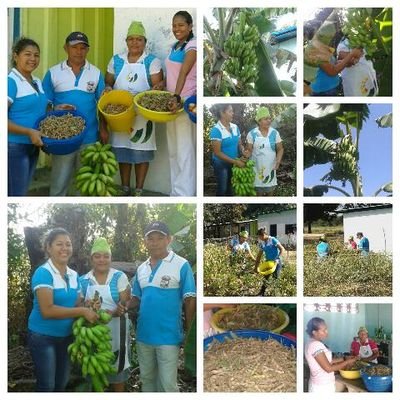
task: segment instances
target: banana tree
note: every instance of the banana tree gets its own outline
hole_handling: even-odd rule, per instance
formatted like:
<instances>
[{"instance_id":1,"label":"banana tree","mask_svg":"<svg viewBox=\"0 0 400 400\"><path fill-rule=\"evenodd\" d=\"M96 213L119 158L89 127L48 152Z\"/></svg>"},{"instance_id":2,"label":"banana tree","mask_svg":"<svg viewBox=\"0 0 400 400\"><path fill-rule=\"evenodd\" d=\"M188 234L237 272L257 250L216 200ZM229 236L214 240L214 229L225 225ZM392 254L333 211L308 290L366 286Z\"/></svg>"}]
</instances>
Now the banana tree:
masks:
<instances>
[{"instance_id":1,"label":"banana tree","mask_svg":"<svg viewBox=\"0 0 400 400\"><path fill-rule=\"evenodd\" d=\"M359 165L359 152L360 140L363 124L368 118L370 114L369 106L363 104L310 104L304 108L304 169L320 164L330 164L330 171L319 180L325 183L304 189L305 196L323 196L329 189L337 191L346 196L363 196L362 178ZM387 115L377 119L378 126L391 126L391 116ZM391 194L391 183L382 186L374 195L378 195L382 191ZM347 182L351 184L352 194L344 189ZM339 180L342 184L342 188L331 183Z\"/></svg>"},{"instance_id":2,"label":"banana tree","mask_svg":"<svg viewBox=\"0 0 400 400\"><path fill-rule=\"evenodd\" d=\"M206 38L204 42L204 68L205 84L204 91L205 95L220 96L254 96L261 95L276 96L293 95L295 90L295 83L286 79L278 80L273 63L278 67L284 65L292 69L296 56L285 50L272 52L270 47L264 39L263 34L273 32L275 28L274 20L277 16L294 11L290 9L269 9L237 8L229 9L217 8L212 11L218 23L218 29L213 28L207 17L204 17L204 28Z\"/></svg>"}]
</instances>

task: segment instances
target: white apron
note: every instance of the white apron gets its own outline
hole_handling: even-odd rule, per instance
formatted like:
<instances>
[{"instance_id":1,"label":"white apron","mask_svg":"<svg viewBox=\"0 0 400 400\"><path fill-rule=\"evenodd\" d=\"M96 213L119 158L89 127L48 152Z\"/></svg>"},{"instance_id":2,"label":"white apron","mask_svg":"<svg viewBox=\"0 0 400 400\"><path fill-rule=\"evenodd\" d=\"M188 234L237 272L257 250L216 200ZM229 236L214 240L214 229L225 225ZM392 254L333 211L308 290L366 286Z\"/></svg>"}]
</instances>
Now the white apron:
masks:
<instances>
[{"instance_id":1,"label":"white apron","mask_svg":"<svg viewBox=\"0 0 400 400\"><path fill-rule=\"evenodd\" d=\"M117 308L117 304L114 301L111 295L110 287L108 284L104 285L92 284L94 285L88 285L85 300L91 300L94 296L96 290L103 299L101 309L113 311ZM112 351L116 354L118 354L114 367L118 370L119 366L120 340L120 317L113 317L111 321L108 324L111 330L112 342ZM123 370L127 369L130 365L129 362L129 327L127 314L124 314L126 330L125 331L125 362Z\"/></svg>"},{"instance_id":2,"label":"white apron","mask_svg":"<svg viewBox=\"0 0 400 400\"><path fill-rule=\"evenodd\" d=\"M364 359L369 357L373 355L373 352L368 342L366 345L362 346L360 342L360 347L359 354L361 357L361 359ZM376 363L378 362L377 359L373 359L375 360L370 361L368 361L372 363Z\"/></svg>"},{"instance_id":3,"label":"white apron","mask_svg":"<svg viewBox=\"0 0 400 400\"><path fill-rule=\"evenodd\" d=\"M255 187L271 187L277 185L276 171L273 172L273 178L271 175L276 162L276 151L272 148L269 140L269 136L271 133L271 128L265 138L258 130L257 136L254 138L253 149L251 159L255 161L254 169L256 174L254 183Z\"/></svg>"},{"instance_id":4,"label":"white apron","mask_svg":"<svg viewBox=\"0 0 400 400\"><path fill-rule=\"evenodd\" d=\"M137 150L156 150L155 127L155 123L147 120L136 112L136 114L131 133L112 132L111 139L111 145L114 147L125 148ZM150 86L147 77L145 65L141 63L125 63L114 84L114 89L125 90L129 91L133 95L150 89Z\"/></svg>"}]
</instances>

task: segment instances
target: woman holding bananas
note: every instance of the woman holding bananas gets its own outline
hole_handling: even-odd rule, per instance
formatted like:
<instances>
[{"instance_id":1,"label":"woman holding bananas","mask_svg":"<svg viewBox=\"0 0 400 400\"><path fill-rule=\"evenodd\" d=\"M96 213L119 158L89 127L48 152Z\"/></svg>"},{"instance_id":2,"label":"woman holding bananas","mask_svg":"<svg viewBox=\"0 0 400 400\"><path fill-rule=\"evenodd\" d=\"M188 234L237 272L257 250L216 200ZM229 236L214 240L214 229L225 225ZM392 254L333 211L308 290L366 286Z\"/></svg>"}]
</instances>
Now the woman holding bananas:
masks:
<instances>
[{"instance_id":1,"label":"woman holding bananas","mask_svg":"<svg viewBox=\"0 0 400 400\"><path fill-rule=\"evenodd\" d=\"M34 272L31 283L33 294L33 307L28 320L28 342L35 369L36 383L36 392L59 392L64 391L69 379L70 363L67 348L72 342L72 326L74 318L81 317L92 323L96 321L98 317L94 311L84 307L77 307L80 300L80 285L77 273L68 267L68 262L72 255L72 243L69 233L63 229L57 228L50 231L44 242L44 248L49 257L47 261Z\"/></svg>"},{"instance_id":2,"label":"woman holding bananas","mask_svg":"<svg viewBox=\"0 0 400 400\"><path fill-rule=\"evenodd\" d=\"M271 120L270 113L267 107L259 107L256 114L256 119L258 126L250 131L247 136L247 149L251 154L251 158L255 163L254 167L255 173L255 180L254 184L258 196L273 196L277 183L277 171L280 165L284 151L282 140L278 131L271 127Z\"/></svg>"},{"instance_id":3,"label":"woman holding bananas","mask_svg":"<svg viewBox=\"0 0 400 400\"><path fill-rule=\"evenodd\" d=\"M163 73L160 60L153 55L145 51L147 41L144 25L139 21L133 21L129 27L126 38L127 51L114 55L107 66L106 81L106 90L117 89L126 90L134 95L150 89L162 81ZM110 142L119 164L120 175L123 193L127 196L131 196L131 179L132 165L134 165L136 181L134 196L141 196L150 161L154 160L154 153L156 149L155 126L154 122L148 121L140 115L136 114L133 125L130 132L111 132L111 138ZM100 136L103 143L107 143L109 139L109 133L103 120L100 126Z\"/></svg>"},{"instance_id":4,"label":"woman holding bananas","mask_svg":"<svg viewBox=\"0 0 400 400\"><path fill-rule=\"evenodd\" d=\"M108 375L107 378L115 392L123 392L125 389L125 383L129 377L129 336L128 319L126 314L125 304L130 298L130 286L127 276L122 272L111 268L111 250L109 245L105 238L100 237L94 240L91 251L91 256L92 270L80 277L80 281L85 302L95 309L102 309L107 310L113 316L112 320L108 324L111 329L112 343L112 351L118 355L114 366L119 372L114 375Z\"/></svg>"},{"instance_id":5,"label":"woman holding bananas","mask_svg":"<svg viewBox=\"0 0 400 400\"><path fill-rule=\"evenodd\" d=\"M212 162L217 181L217 196L233 196L231 181L232 177L232 167L235 165L241 168L245 167L245 162L239 159L239 150L241 134L238 126L232 123L234 114L232 106L228 104L216 104L211 107L210 111L218 122L211 130L210 136L212 147Z\"/></svg>"}]
</instances>

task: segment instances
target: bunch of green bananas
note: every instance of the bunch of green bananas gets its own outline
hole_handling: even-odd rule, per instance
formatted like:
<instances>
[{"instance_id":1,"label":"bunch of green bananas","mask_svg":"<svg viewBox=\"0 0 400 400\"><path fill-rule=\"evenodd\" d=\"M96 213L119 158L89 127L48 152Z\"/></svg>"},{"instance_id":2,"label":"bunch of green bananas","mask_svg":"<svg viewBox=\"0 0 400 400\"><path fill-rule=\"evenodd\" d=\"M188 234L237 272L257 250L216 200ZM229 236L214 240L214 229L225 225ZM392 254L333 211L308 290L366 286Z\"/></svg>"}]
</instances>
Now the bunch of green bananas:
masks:
<instances>
[{"instance_id":1,"label":"bunch of green bananas","mask_svg":"<svg viewBox=\"0 0 400 400\"><path fill-rule=\"evenodd\" d=\"M109 385L106 374L115 374L117 371L113 366L115 359L111 344L110 328L107 324L113 318L110 314L103 310L98 311L99 318L97 323L93 324L89 323L82 317L78 318L73 324L73 334L75 339L73 343L68 346L68 351L71 361L79 363L81 367L82 374L85 378L88 374L92 380L93 387L96 392L103 392L105 387Z\"/></svg>"},{"instance_id":2,"label":"bunch of green bananas","mask_svg":"<svg viewBox=\"0 0 400 400\"><path fill-rule=\"evenodd\" d=\"M81 161L82 167L79 169L75 178L76 187L82 195L97 196L115 196L117 192L113 178L116 173L118 166L114 153L110 150L112 145L108 144L103 145L99 141L94 144L86 147L81 153Z\"/></svg>"},{"instance_id":3,"label":"bunch of green bananas","mask_svg":"<svg viewBox=\"0 0 400 400\"><path fill-rule=\"evenodd\" d=\"M255 163L252 159L244 162L246 162L245 167L241 168L233 165L232 172L232 184L235 194L239 196L255 196L256 194L254 185L255 175L254 167Z\"/></svg>"},{"instance_id":4,"label":"bunch of green bananas","mask_svg":"<svg viewBox=\"0 0 400 400\"><path fill-rule=\"evenodd\" d=\"M351 48L363 48L370 57L378 50L377 39L374 35L374 31L373 26L374 22L372 17L368 13L367 9L363 8L347 8L346 13L345 22L342 31L349 39L349 44Z\"/></svg>"},{"instance_id":5,"label":"bunch of green bananas","mask_svg":"<svg viewBox=\"0 0 400 400\"><path fill-rule=\"evenodd\" d=\"M344 182L347 180L355 178L358 172L358 167L357 162L359 158L359 154L357 150L355 145L353 144L351 134L344 136L338 145L336 151L333 161L330 173L330 177L335 180L340 180Z\"/></svg>"},{"instance_id":6,"label":"bunch of green bananas","mask_svg":"<svg viewBox=\"0 0 400 400\"><path fill-rule=\"evenodd\" d=\"M236 79L241 86L249 85L257 80L258 76L256 47L260 39L260 36L257 28L255 25L249 26L246 22L246 15L244 11L239 14L239 28L231 34L224 44L224 51L231 57L225 62L224 67L225 71L232 77Z\"/></svg>"}]
</instances>

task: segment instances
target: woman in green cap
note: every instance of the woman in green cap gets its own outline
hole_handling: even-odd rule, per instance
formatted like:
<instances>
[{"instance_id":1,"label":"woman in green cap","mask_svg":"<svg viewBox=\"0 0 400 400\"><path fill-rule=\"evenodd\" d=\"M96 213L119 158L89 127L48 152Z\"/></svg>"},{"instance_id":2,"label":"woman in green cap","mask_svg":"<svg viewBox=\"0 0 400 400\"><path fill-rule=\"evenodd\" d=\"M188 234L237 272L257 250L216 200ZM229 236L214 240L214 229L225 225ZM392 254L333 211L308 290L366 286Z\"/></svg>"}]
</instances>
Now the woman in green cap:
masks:
<instances>
[{"instance_id":1,"label":"woman in green cap","mask_svg":"<svg viewBox=\"0 0 400 400\"><path fill-rule=\"evenodd\" d=\"M80 282L83 296L86 304L90 304L95 309L103 309L109 312L113 317L109 324L111 329L112 341L112 351L118 355L114 367L118 370L118 374L108 376L108 379L111 384L114 391L119 392L125 391L125 383L129 377L129 333L128 320L125 307L125 303L130 299L130 285L127 276L122 272L111 267L111 250L109 244L105 238L100 237L94 240L91 251L91 258L92 270L80 277ZM124 336L123 342L119 339Z\"/></svg>"},{"instance_id":2,"label":"woman in green cap","mask_svg":"<svg viewBox=\"0 0 400 400\"><path fill-rule=\"evenodd\" d=\"M271 120L270 113L267 107L258 107L255 120L256 119L258 126L250 131L247 136L247 149L251 154L251 159L255 161L254 169L256 174L255 181L255 188L258 196L272 196L277 186L277 171L281 162L284 150L281 138L278 131L271 127Z\"/></svg>"},{"instance_id":3,"label":"woman in green cap","mask_svg":"<svg viewBox=\"0 0 400 400\"><path fill-rule=\"evenodd\" d=\"M163 73L160 60L153 55L145 51L147 41L146 34L143 24L138 21L133 21L129 27L126 38L127 51L114 55L107 66L106 81L106 90L117 89L127 90L134 95L153 88L163 80ZM131 179L132 165L134 165L136 181L134 195L141 196L150 161L154 160L154 151L156 150L155 123L147 120L139 114L136 115L130 132L109 132L104 121L100 126L100 136L103 143L109 142L109 133L112 133L110 142L119 164L120 175L123 193L128 197L131 193Z\"/></svg>"}]
</instances>

